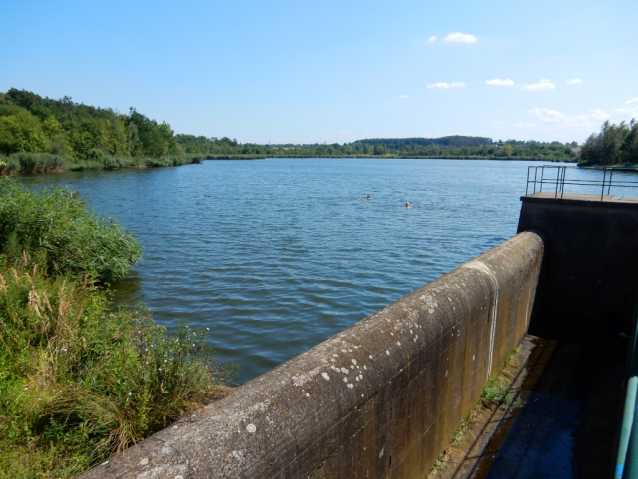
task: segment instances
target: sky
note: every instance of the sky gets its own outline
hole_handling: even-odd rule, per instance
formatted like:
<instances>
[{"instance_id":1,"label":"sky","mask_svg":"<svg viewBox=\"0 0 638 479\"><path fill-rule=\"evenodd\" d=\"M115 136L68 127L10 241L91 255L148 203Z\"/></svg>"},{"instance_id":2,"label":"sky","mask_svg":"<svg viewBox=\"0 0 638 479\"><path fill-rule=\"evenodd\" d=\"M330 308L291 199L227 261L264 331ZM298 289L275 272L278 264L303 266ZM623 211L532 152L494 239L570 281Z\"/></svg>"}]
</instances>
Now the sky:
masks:
<instances>
[{"instance_id":1,"label":"sky","mask_svg":"<svg viewBox=\"0 0 638 479\"><path fill-rule=\"evenodd\" d=\"M637 0L465 1L287 0L253 1L135 1L39 1L3 2L3 26L0 30L0 91L18 87L55 99L70 96L75 102L127 111L131 107L155 120L168 122L176 133L235 138L242 143L343 143L365 138L436 137L450 135L486 136L496 140L583 141L607 119L616 122L638 118L638 6Z\"/></svg>"}]
</instances>

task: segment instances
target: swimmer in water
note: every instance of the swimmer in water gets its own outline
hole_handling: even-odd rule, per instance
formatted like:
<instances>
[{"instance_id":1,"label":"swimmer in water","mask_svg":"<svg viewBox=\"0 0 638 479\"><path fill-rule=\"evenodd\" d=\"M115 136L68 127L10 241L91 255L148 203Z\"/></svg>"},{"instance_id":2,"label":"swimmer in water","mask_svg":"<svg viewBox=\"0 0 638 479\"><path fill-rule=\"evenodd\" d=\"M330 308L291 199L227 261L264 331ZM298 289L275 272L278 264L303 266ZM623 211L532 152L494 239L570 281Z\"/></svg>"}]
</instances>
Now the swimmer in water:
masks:
<instances>
[{"instance_id":1,"label":"swimmer in water","mask_svg":"<svg viewBox=\"0 0 638 479\"><path fill-rule=\"evenodd\" d=\"M368 194L366 199L369 200L371 199L371 196L369 195Z\"/></svg>"},{"instance_id":2,"label":"swimmer in water","mask_svg":"<svg viewBox=\"0 0 638 479\"><path fill-rule=\"evenodd\" d=\"M407 208L411 208L411 207L409 203L410 202L406 202L405 208L406 207Z\"/></svg>"}]
</instances>

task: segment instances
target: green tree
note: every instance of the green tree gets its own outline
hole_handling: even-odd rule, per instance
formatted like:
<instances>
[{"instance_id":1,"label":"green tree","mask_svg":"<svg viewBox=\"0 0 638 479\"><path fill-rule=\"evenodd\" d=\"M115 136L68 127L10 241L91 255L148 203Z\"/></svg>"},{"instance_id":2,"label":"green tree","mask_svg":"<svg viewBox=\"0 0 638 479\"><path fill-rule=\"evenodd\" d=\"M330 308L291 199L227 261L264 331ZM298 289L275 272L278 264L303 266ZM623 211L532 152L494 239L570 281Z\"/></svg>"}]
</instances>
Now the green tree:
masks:
<instances>
[{"instance_id":1,"label":"green tree","mask_svg":"<svg viewBox=\"0 0 638 479\"><path fill-rule=\"evenodd\" d=\"M629 126L623 121L619 125L611 124L608 119L601 127L600 132L596 135L592 133L582 147L581 154L581 163L591 165L613 165L619 163L621 159L620 153L620 149L630 132Z\"/></svg>"},{"instance_id":2,"label":"green tree","mask_svg":"<svg viewBox=\"0 0 638 479\"><path fill-rule=\"evenodd\" d=\"M373 154L376 155L383 155L386 153L386 149L384 145L380 143L377 143L374 147Z\"/></svg>"},{"instance_id":3,"label":"green tree","mask_svg":"<svg viewBox=\"0 0 638 479\"><path fill-rule=\"evenodd\" d=\"M620 148L620 155L623 163L638 164L638 122L633 118L630 123L630 129Z\"/></svg>"},{"instance_id":4,"label":"green tree","mask_svg":"<svg viewBox=\"0 0 638 479\"><path fill-rule=\"evenodd\" d=\"M512 156L513 150L513 148L511 144L506 144L498 149L494 154L495 154L495 156L503 157L507 157Z\"/></svg>"},{"instance_id":5,"label":"green tree","mask_svg":"<svg viewBox=\"0 0 638 479\"><path fill-rule=\"evenodd\" d=\"M33 115L23 108L13 106L9 107L0 104L0 152L7 154L18 152L24 152L35 153L48 151L49 142L42 129L41 123L38 118Z\"/></svg>"}]
</instances>

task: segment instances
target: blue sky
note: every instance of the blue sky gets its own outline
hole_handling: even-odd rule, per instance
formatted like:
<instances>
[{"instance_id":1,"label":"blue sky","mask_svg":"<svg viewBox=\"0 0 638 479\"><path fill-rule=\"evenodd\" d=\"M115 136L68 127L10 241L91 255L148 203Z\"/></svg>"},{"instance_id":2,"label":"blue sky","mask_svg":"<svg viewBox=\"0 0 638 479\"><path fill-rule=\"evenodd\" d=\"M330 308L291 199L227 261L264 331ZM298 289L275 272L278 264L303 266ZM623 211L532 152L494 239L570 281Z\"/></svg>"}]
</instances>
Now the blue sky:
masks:
<instances>
[{"instance_id":1,"label":"blue sky","mask_svg":"<svg viewBox=\"0 0 638 479\"><path fill-rule=\"evenodd\" d=\"M53 98L70 96L77 102L112 107L126 113L131 105L151 118L168 121L176 133L235 138L242 142L273 143L349 142L360 138L434 136L458 134L487 136L497 139L582 141L606 119L616 122L638 116L638 4L635 0L579 1L373 1L199 1L24 1L3 3L2 58L0 65L0 92L15 87Z\"/></svg>"}]
</instances>

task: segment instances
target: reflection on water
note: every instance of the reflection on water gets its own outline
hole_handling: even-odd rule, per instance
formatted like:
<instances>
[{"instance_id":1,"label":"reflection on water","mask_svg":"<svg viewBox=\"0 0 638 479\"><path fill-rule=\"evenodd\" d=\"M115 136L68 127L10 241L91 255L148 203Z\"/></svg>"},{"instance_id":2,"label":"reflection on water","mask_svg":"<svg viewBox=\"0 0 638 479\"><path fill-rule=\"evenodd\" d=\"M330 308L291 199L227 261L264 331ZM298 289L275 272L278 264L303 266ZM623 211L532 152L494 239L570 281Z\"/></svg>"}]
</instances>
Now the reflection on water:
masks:
<instances>
[{"instance_id":1,"label":"reflection on water","mask_svg":"<svg viewBox=\"0 0 638 479\"><path fill-rule=\"evenodd\" d=\"M35 187L60 184L85 193L97 214L114 216L142 242L146 257L129 278L114 284L116 302L144 302L154 313L156 320L170 329L182 316L196 327L211 327L211 343L221 360L242 363L240 382L245 382L318 343L515 234L528 165L539 163L486 161L354 159L271 159L263 161L212 161L174 168L70 173L20 178ZM357 200L370 194L371 201ZM413 208L400 207L408 202Z\"/></svg>"}]
</instances>

